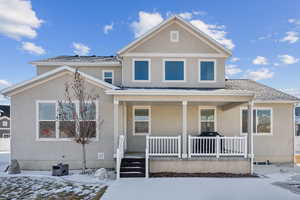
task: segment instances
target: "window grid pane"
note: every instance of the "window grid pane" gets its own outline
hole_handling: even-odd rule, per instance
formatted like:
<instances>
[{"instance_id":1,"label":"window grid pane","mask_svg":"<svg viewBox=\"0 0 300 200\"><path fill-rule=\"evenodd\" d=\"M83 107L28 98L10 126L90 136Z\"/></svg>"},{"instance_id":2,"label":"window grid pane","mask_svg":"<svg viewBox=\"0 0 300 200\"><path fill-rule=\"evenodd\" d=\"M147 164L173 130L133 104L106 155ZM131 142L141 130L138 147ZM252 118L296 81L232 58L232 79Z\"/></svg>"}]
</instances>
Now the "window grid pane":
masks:
<instances>
[{"instance_id":1,"label":"window grid pane","mask_svg":"<svg viewBox=\"0 0 300 200\"><path fill-rule=\"evenodd\" d=\"M39 120L52 121L56 120L56 103L39 103Z\"/></svg>"},{"instance_id":2,"label":"window grid pane","mask_svg":"<svg viewBox=\"0 0 300 200\"><path fill-rule=\"evenodd\" d=\"M200 73L201 80L214 80L214 62L212 61L203 61L200 63L201 71L200 69L201 75Z\"/></svg>"},{"instance_id":3,"label":"window grid pane","mask_svg":"<svg viewBox=\"0 0 300 200\"><path fill-rule=\"evenodd\" d=\"M267 109L253 109L253 133L260 134L267 133L265 134L270 134L271 132L271 110ZM244 109L242 112L242 133L247 133L248 131L247 126L248 128L248 110Z\"/></svg>"},{"instance_id":4,"label":"window grid pane","mask_svg":"<svg viewBox=\"0 0 300 200\"><path fill-rule=\"evenodd\" d=\"M184 80L184 62L182 61L166 61L165 64L165 80Z\"/></svg>"},{"instance_id":5,"label":"window grid pane","mask_svg":"<svg viewBox=\"0 0 300 200\"><path fill-rule=\"evenodd\" d=\"M134 64L134 80L149 80L149 62L147 61L135 61Z\"/></svg>"}]
</instances>

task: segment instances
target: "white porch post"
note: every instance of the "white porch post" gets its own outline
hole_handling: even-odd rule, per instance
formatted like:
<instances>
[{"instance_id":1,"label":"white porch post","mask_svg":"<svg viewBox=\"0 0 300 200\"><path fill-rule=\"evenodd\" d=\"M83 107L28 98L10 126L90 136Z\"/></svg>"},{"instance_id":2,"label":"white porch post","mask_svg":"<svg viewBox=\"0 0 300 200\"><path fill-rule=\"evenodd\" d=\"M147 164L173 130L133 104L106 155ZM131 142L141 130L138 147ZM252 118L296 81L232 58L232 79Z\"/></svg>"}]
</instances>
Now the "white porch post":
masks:
<instances>
[{"instance_id":1,"label":"white porch post","mask_svg":"<svg viewBox=\"0 0 300 200\"><path fill-rule=\"evenodd\" d=\"M248 136L247 138L248 142L247 140L248 148L248 154L250 159L251 165L251 175L253 172L253 156L254 158L253 149L253 101L249 101L248 104Z\"/></svg>"},{"instance_id":2,"label":"white porch post","mask_svg":"<svg viewBox=\"0 0 300 200\"><path fill-rule=\"evenodd\" d=\"M119 111L119 102L118 100L114 98L113 116L114 121L113 122L114 126L113 131L114 129L114 154L116 154L116 152L118 145L118 137L119 133L118 135L119 129L118 131L119 126L118 122L119 116L118 117Z\"/></svg>"},{"instance_id":3,"label":"white porch post","mask_svg":"<svg viewBox=\"0 0 300 200\"><path fill-rule=\"evenodd\" d=\"M187 101L182 101L182 158L187 158Z\"/></svg>"},{"instance_id":4,"label":"white porch post","mask_svg":"<svg viewBox=\"0 0 300 200\"><path fill-rule=\"evenodd\" d=\"M126 102L123 102L123 131L124 137L125 141L124 139L124 145L126 151L127 148L127 106Z\"/></svg>"}]
</instances>

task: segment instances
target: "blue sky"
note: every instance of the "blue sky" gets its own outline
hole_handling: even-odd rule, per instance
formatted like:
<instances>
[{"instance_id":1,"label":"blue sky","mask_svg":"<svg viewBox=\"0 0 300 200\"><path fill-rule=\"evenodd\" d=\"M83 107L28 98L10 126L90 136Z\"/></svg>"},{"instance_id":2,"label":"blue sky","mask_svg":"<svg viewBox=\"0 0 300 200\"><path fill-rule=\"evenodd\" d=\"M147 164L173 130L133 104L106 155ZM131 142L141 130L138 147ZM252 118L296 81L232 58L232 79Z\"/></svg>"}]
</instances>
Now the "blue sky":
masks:
<instances>
[{"instance_id":1,"label":"blue sky","mask_svg":"<svg viewBox=\"0 0 300 200\"><path fill-rule=\"evenodd\" d=\"M139 35L168 17L175 14L179 14L205 32L233 51L233 59L227 61L227 76L231 78L251 78L268 85L300 96L300 11L300 1L294 0L275 0L271 1L251 0L240 1L236 0L221 1L217 0L173 1L118 1L82 0L53 0L49 1L37 0L28 1L16 0L0 0L0 50L1 54L0 65L0 89L35 76L35 67L27 63L34 60L61 55L114 55L116 51L120 49L133 40ZM0 96L0 103L8 102Z\"/></svg>"}]
</instances>

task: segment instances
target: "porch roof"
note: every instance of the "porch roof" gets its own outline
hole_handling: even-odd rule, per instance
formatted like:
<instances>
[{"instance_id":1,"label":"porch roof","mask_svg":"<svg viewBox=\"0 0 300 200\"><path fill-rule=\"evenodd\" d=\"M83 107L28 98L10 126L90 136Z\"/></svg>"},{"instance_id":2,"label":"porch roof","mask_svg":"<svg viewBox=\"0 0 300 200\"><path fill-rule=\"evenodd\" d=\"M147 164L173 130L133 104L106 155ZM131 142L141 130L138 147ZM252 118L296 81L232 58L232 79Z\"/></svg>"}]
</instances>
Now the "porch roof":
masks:
<instances>
[{"instance_id":1,"label":"porch roof","mask_svg":"<svg viewBox=\"0 0 300 200\"><path fill-rule=\"evenodd\" d=\"M110 95L126 95L133 96L138 95L153 96L249 96L253 97L255 95L254 92L249 91L245 90L241 90L221 89L210 89L204 88L206 89L196 88L121 88L123 89L111 90L107 90L106 93Z\"/></svg>"}]
</instances>

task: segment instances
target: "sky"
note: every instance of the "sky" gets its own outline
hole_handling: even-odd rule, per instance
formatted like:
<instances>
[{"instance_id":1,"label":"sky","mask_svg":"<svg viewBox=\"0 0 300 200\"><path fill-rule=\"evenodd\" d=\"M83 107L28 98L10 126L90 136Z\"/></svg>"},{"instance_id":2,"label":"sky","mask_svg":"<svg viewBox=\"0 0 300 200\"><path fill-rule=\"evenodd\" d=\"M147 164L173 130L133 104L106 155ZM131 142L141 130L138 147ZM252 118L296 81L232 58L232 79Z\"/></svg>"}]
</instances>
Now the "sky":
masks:
<instances>
[{"instance_id":1,"label":"sky","mask_svg":"<svg viewBox=\"0 0 300 200\"><path fill-rule=\"evenodd\" d=\"M270 0L266 1L256 0L229 0L223 1L215 0L175 1L163 0L139 1L135 0L125 1L79 0L0 0L0 90L11 85L30 79L36 75L36 69L29 62L35 60L62 55L115 55L116 52L142 34L172 15L179 15L232 51L232 57L226 62L226 77L231 78L249 78L300 97L300 0ZM0 95L0 103L6 104L10 102Z\"/></svg>"}]
</instances>

